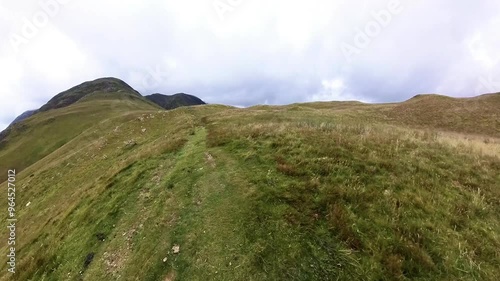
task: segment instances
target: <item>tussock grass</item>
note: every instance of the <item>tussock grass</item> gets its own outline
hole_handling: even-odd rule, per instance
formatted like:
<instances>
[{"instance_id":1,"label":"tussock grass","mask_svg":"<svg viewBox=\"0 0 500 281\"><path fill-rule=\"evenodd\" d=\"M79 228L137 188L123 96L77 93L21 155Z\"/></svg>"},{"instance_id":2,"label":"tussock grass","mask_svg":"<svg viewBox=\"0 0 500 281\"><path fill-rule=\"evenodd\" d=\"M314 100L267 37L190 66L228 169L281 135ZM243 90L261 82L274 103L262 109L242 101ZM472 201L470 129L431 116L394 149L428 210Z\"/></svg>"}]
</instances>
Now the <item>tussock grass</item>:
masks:
<instances>
[{"instance_id":1,"label":"tussock grass","mask_svg":"<svg viewBox=\"0 0 500 281\"><path fill-rule=\"evenodd\" d=\"M65 139L64 143L32 158L18 175L18 273L16 280L412 280L495 280L500 273L500 160L495 151L498 145L497 138L486 131L474 136L467 130L443 130L441 126L414 126L387 118L387 110L395 105L368 105L356 103L317 104L241 109L219 106L182 108L167 112L133 106L134 110L104 115L79 129L78 134L54 134L54 140ZM99 99L90 99L66 108L68 118L54 117L55 121L32 120L27 122L45 122L46 130L56 130L49 125L71 119L72 112L80 112L79 106L103 102ZM0 151L2 162L10 154L14 144L10 143ZM0 280L9 279L2 261ZM35 140L26 139L22 145L36 144ZM0 200L6 201L5 194L0 194Z\"/></svg>"}]
</instances>

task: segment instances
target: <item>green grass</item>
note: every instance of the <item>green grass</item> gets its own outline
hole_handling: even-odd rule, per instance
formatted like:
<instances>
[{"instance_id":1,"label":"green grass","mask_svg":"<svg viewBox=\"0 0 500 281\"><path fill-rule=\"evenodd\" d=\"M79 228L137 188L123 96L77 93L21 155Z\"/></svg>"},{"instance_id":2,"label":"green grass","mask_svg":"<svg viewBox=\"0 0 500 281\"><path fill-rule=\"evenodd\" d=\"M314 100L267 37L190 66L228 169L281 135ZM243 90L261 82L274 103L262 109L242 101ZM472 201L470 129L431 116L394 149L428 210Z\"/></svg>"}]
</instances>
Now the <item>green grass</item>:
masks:
<instances>
[{"instance_id":1,"label":"green grass","mask_svg":"<svg viewBox=\"0 0 500 281\"><path fill-rule=\"evenodd\" d=\"M58 149L36 155L18 176L18 272L14 280L495 280L500 273L500 158L468 147L452 145L441 138L441 131L430 126L414 126L386 117L387 110L395 105L364 105L355 103L294 105L286 107L260 107L241 109L213 105L178 109L166 112L133 105L135 101L129 101L133 110L122 112L121 105L107 115L85 121L87 129L71 134L54 131L53 141L65 143ZM81 113L91 109L78 107L100 104L101 99L90 99L64 109ZM0 151L2 163L10 163L14 141ZM17 141L35 147L36 142L19 133ZM0 280L9 280L5 262L0 263ZM491 146L497 146L495 135L485 132ZM68 118L56 118L60 122L77 123L68 112ZM42 126L44 130L57 130L59 124ZM470 132L454 125L457 134ZM180 246L180 253L173 253L173 246ZM6 202L5 194L0 194L0 200ZM6 252L6 246L1 244L0 251Z\"/></svg>"},{"instance_id":2,"label":"green grass","mask_svg":"<svg viewBox=\"0 0 500 281\"><path fill-rule=\"evenodd\" d=\"M72 106L46 112L42 112L15 126L15 129L1 145L0 159L7 159L0 164L0 171L4 171L15 168L20 171L48 155L65 144L84 131L98 123L113 117L129 113L135 111L161 109L149 102L140 100L136 97L129 95L107 95L101 94L96 98L88 97ZM5 173L1 173L0 180L2 182L6 179Z\"/></svg>"}]
</instances>

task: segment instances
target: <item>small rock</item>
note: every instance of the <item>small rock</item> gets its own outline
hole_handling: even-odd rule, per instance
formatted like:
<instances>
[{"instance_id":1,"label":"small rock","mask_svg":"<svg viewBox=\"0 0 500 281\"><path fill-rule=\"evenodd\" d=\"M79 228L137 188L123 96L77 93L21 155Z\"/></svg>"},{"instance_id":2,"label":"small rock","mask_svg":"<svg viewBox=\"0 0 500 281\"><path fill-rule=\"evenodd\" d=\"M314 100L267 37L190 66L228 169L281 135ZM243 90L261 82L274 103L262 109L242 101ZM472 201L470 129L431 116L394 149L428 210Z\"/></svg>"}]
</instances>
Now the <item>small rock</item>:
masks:
<instances>
[{"instance_id":1,"label":"small rock","mask_svg":"<svg viewBox=\"0 0 500 281\"><path fill-rule=\"evenodd\" d=\"M26 205L27 208L31 203L32 202L28 202Z\"/></svg>"},{"instance_id":2,"label":"small rock","mask_svg":"<svg viewBox=\"0 0 500 281\"><path fill-rule=\"evenodd\" d=\"M142 133L146 132L146 129L144 128L140 131L142 131Z\"/></svg>"},{"instance_id":3,"label":"small rock","mask_svg":"<svg viewBox=\"0 0 500 281\"><path fill-rule=\"evenodd\" d=\"M167 261L167 257L165 257L165 259L164 257L162 261L165 263Z\"/></svg>"},{"instance_id":4,"label":"small rock","mask_svg":"<svg viewBox=\"0 0 500 281\"><path fill-rule=\"evenodd\" d=\"M178 245L174 245L172 248L172 250L174 254L178 254L180 251L180 246Z\"/></svg>"},{"instance_id":5,"label":"small rock","mask_svg":"<svg viewBox=\"0 0 500 281\"><path fill-rule=\"evenodd\" d=\"M137 145L136 141L132 139L131 140L125 141L124 142L125 146L128 147L132 147L136 145Z\"/></svg>"},{"instance_id":6,"label":"small rock","mask_svg":"<svg viewBox=\"0 0 500 281\"><path fill-rule=\"evenodd\" d=\"M96 237L99 241L104 242L106 237L107 236L103 233L98 233L97 232Z\"/></svg>"}]
</instances>

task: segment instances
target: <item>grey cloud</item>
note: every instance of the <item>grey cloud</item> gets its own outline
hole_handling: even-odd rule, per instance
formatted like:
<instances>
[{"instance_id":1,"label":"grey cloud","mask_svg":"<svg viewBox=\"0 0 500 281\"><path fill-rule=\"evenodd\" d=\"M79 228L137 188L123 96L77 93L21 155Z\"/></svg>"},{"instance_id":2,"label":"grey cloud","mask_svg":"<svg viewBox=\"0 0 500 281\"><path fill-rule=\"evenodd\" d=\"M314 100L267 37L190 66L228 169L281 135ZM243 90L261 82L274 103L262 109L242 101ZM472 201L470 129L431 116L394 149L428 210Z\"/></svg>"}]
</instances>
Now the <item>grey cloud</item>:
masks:
<instances>
[{"instance_id":1,"label":"grey cloud","mask_svg":"<svg viewBox=\"0 0 500 281\"><path fill-rule=\"evenodd\" d=\"M139 2L130 0L117 1L73 0L66 4L34 38L22 46L19 54L14 54L9 43L12 34L19 33L22 27L22 17L30 18L39 8L38 1L0 3L0 36L2 43L0 50L0 62L6 61L20 68L19 72L13 72L0 64L0 74L7 75L9 82L0 82L2 97L0 120L2 128L19 114L35 105L40 106L57 93L84 81L104 76L114 76L124 80L143 94L187 92L198 96L208 102L244 106L266 103L281 104L309 101L322 92L325 81L341 81L343 93L331 95L335 98L353 98L366 101L380 102L401 101L419 93L438 93L456 96L470 96L482 91L500 90L496 77L500 71L500 40L495 40L500 19L500 3L495 0L485 0L478 2L442 0L400 1L404 8L403 12L392 16L391 20L361 53L354 56L351 62L346 59L341 48L342 43L354 44L354 36L374 19L372 14L387 8L391 0L357 1L336 0L288 1L245 0L221 20L214 9L212 0L158 1Z\"/></svg>"}]
</instances>

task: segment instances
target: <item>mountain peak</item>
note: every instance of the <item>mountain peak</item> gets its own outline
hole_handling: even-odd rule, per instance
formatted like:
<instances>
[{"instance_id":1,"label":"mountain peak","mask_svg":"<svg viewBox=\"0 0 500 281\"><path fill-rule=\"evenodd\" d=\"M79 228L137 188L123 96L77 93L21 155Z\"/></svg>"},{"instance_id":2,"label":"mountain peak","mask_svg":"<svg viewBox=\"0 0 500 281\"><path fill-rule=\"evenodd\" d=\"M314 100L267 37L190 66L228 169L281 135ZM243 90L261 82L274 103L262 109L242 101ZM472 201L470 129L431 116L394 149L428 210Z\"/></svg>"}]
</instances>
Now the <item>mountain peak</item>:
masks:
<instances>
[{"instance_id":1,"label":"mountain peak","mask_svg":"<svg viewBox=\"0 0 500 281\"><path fill-rule=\"evenodd\" d=\"M126 83L118 78L109 77L105 77L90 81L85 82L60 93L52 98L49 102L43 106L37 111L41 112L68 106L76 102L86 96L90 94L98 92L107 93L125 92L141 97L140 93L139 93Z\"/></svg>"},{"instance_id":2,"label":"mountain peak","mask_svg":"<svg viewBox=\"0 0 500 281\"><path fill-rule=\"evenodd\" d=\"M40 108L36 110L32 110L25 112L16 118L11 124L12 125L21 121L37 113L67 107L79 101L94 97L105 96L104 94L108 94L107 96L111 96L124 94L141 99L146 100L151 104L155 104L163 108L168 110L183 106L201 105L206 103L194 96L183 93L179 93L172 95L165 95L158 93L143 97L141 94L125 82L117 78L111 77L103 77L91 81L87 81L62 92L56 95Z\"/></svg>"},{"instance_id":3,"label":"mountain peak","mask_svg":"<svg viewBox=\"0 0 500 281\"><path fill-rule=\"evenodd\" d=\"M165 95L158 93L157 93L144 97L147 99L155 103L163 108L168 110L183 106L202 105L207 103L195 96L183 93L179 93L172 95Z\"/></svg>"}]
</instances>

